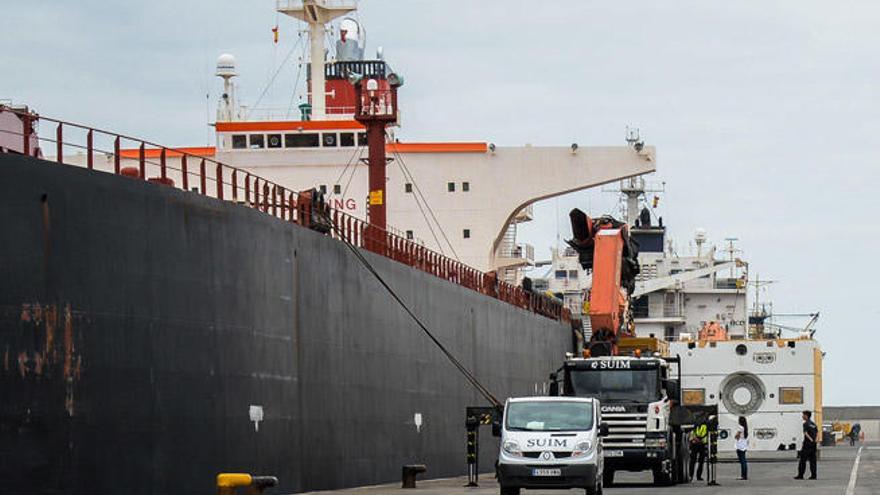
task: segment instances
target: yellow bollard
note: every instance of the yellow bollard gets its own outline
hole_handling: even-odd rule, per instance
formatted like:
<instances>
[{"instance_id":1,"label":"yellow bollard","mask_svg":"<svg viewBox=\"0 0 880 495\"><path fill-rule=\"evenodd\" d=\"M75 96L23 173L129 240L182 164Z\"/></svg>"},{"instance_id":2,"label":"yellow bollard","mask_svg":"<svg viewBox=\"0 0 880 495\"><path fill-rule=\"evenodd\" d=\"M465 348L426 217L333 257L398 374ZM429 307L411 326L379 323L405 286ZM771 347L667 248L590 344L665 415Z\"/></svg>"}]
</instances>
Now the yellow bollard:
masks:
<instances>
[{"instance_id":1,"label":"yellow bollard","mask_svg":"<svg viewBox=\"0 0 880 495\"><path fill-rule=\"evenodd\" d=\"M249 495L261 495L266 488L277 486L278 482L277 478L272 476L254 476L244 473L221 473L216 476L217 495L236 495L236 489L244 487L249 488L246 493Z\"/></svg>"}]
</instances>

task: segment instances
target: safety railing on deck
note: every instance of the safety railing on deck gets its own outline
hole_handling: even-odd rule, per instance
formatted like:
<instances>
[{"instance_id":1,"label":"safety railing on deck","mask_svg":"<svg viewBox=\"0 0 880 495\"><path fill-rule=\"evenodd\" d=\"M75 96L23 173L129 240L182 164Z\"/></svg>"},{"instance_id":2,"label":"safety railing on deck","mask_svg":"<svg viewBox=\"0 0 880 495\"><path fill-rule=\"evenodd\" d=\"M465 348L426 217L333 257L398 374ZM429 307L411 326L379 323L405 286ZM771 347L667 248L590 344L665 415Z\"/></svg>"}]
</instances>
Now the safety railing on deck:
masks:
<instances>
[{"instance_id":1,"label":"safety railing on deck","mask_svg":"<svg viewBox=\"0 0 880 495\"><path fill-rule=\"evenodd\" d=\"M169 148L145 140L8 108L0 105L0 114L6 112L18 115L22 124L19 130L0 128L2 135L16 134L21 147L0 147L0 151L19 153L43 158L47 153L33 143L47 143L55 153L54 161L62 164L75 165L143 180L243 205L285 221L318 231L459 285L502 301L556 320L570 321L570 312L560 303L541 294L525 291L520 287L498 280L495 273L485 273L427 248L392 231L377 229L360 219L321 203L310 191L296 192L249 172L200 155L200 150L191 148ZM36 139L38 123L53 123L55 128L52 138L40 137Z\"/></svg>"}]
</instances>

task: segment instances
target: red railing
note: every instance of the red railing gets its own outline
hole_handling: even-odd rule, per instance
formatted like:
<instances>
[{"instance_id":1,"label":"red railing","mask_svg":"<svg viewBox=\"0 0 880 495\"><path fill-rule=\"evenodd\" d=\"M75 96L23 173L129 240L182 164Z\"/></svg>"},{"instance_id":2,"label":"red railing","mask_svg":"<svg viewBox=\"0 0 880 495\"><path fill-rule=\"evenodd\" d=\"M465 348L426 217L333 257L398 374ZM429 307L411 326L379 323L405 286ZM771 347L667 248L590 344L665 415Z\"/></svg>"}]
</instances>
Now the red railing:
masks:
<instances>
[{"instance_id":1,"label":"red railing","mask_svg":"<svg viewBox=\"0 0 880 495\"><path fill-rule=\"evenodd\" d=\"M20 130L0 128L3 135L16 134L20 138L21 148L4 148L0 150L42 157L42 150L33 145L38 122L49 122L55 125L54 138L38 138L37 142L49 143L54 149L56 162L132 177L240 204L273 216L326 234L475 291L556 320L570 321L570 312L558 301L543 295L525 291L520 287L498 280L495 273L485 273L446 256L428 249L389 230L379 230L360 219L315 201L310 192L298 193L251 173L184 149L166 147L147 141L111 132L11 109L0 105L0 112L17 113L22 123Z\"/></svg>"}]
</instances>

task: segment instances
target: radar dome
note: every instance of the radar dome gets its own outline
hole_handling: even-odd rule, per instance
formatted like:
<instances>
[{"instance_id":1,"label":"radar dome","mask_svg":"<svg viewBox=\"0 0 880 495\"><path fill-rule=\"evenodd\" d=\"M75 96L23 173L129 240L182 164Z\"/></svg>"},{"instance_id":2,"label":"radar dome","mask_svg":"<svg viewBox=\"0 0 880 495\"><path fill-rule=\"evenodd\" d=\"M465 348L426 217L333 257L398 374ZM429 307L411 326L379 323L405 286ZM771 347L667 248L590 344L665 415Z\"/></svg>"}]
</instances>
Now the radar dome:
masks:
<instances>
[{"instance_id":1,"label":"radar dome","mask_svg":"<svg viewBox=\"0 0 880 495\"><path fill-rule=\"evenodd\" d=\"M697 228L695 232L695 240L700 243L704 242L707 238L707 234L705 229L701 228Z\"/></svg>"},{"instance_id":2,"label":"radar dome","mask_svg":"<svg viewBox=\"0 0 880 495\"><path fill-rule=\"evenodd\" d=\"M235 59L232 54L224 53L219 56L217 60L216 69L216 75L222 77L228 77L236 75L235 66Z\"/></svg>"}]
</instances>

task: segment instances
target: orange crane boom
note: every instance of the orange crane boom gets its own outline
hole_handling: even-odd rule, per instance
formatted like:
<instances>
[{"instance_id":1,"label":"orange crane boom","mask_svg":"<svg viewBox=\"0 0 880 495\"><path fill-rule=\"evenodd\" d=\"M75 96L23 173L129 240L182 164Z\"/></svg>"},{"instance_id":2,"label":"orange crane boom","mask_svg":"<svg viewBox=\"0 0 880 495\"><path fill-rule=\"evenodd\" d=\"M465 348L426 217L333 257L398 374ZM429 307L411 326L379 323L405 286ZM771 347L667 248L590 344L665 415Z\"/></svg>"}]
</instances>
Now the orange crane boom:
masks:
<instances>
[{"instance_id":1,"label":"orange crane boom","mask_svg":"<svg viewBox=\"0 0 880 495\"><path fill-rule=\"evenodd\" d=\"M629 235L629 230L627 225L608 216L593 219L578 209L573 209L570 214L574 237L569 243L579 254L579 260L584 269L592 272L592 288L589 293L589 315L592 331L588 349L595 356L618 354L617 345L619 337L634 336L634 330L629 302L635 286L635 276L641 271L637 260L638 245Z\"/></svg>"}]
</instances>

